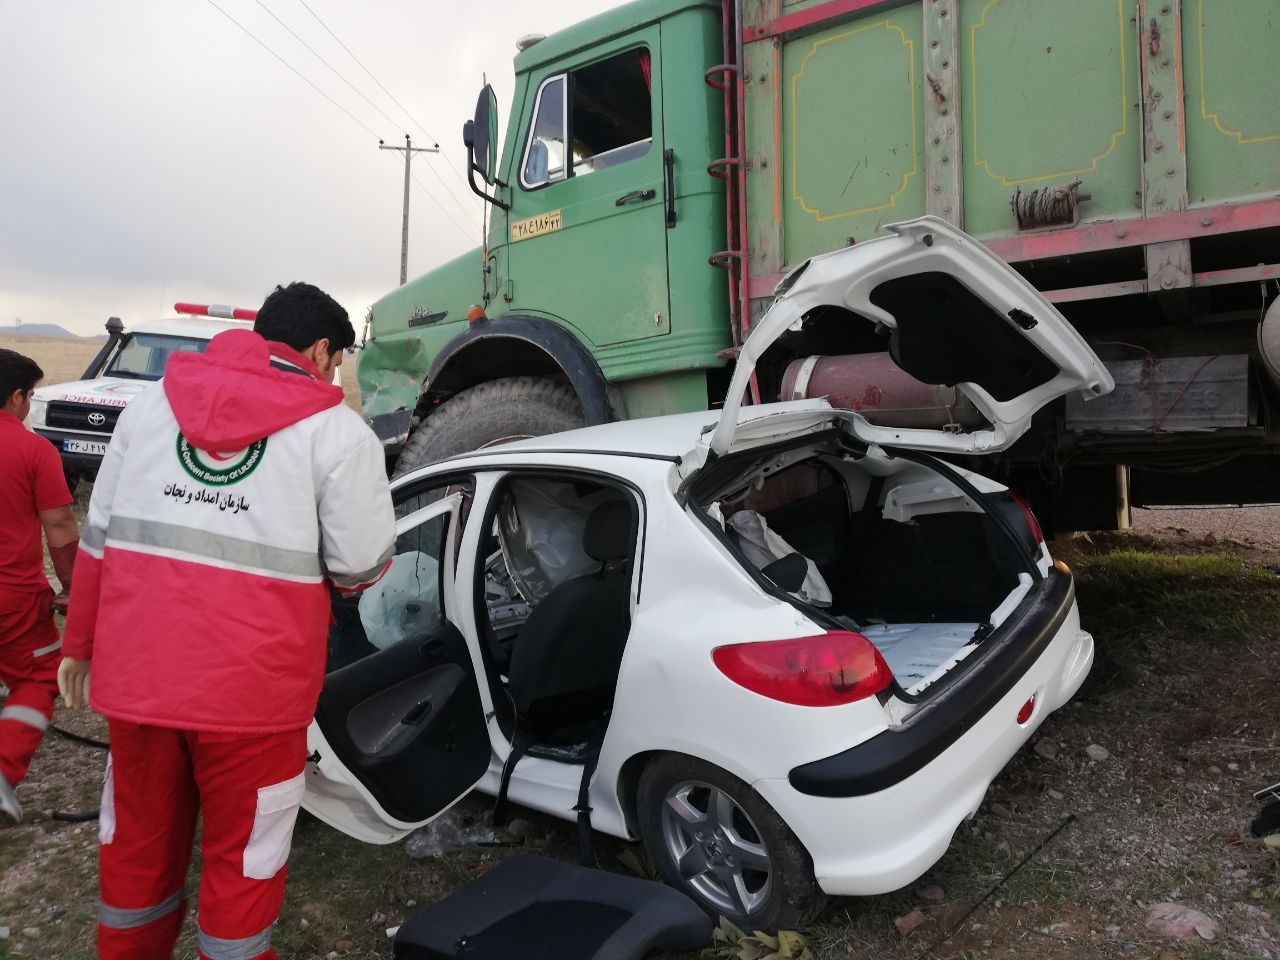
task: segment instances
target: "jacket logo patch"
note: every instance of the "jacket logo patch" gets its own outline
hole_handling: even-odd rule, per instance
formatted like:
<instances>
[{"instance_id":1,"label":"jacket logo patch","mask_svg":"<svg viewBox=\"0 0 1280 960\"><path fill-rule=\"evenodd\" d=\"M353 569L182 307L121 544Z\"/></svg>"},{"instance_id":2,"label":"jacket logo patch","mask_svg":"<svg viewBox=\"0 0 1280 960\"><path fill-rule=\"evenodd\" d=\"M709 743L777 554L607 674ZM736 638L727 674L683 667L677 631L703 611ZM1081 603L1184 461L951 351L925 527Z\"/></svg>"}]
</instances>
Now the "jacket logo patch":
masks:
<instances>
[{"instance_id":1,"label":"jacket logo patch","mask_svg":"<svg viewBox=\"0 0 1280 960\"><path fill-rule=\"evenodd\" d=\"M228 454L219 453L214 454L196 449L179 431L176 448L178 459L185 471L196 480L208 486L224 486L236 483L248 476L257 468L263 458L267 442L266 437L241 450Z\"/></svg>"}]
</instances>

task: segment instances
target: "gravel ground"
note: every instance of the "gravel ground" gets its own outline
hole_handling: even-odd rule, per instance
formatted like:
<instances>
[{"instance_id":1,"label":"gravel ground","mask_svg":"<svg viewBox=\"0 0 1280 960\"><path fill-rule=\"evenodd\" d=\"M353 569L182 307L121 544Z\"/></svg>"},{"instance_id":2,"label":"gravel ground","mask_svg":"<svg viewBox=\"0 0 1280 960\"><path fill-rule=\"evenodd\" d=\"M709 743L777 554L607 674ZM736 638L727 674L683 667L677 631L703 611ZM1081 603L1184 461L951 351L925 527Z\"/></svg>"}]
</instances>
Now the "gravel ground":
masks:
<instances>
[{"instance_id":1,"label":"gravel ground","mask_svg":"<svg viewBox=\"0 0 1280 960\"><path fill-rule=\"evenodd\" d=\"M1174 532L1196 538L1206 538L1269 546L1280 546L1280 505L1265 506L1148 508L1132 510L1133 530L1148 533Z\"/></svg>"}]
</instances>

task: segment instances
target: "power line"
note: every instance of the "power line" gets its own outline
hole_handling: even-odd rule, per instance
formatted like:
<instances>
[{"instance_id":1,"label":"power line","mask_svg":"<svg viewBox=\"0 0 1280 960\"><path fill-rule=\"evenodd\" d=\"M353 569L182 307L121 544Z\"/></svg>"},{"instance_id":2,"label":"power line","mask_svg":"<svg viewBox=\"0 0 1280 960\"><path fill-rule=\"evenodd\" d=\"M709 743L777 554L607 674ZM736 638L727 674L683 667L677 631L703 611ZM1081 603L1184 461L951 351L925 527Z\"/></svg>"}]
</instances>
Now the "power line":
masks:
<instances>
[{"instance_id":1,"label":"power line","mask_svg":"<svg viewBox=\"0 0 1280 960\"><path fill-rule=\"evenodd\" d=\"M403 210L400 270L400 286L405 285L407 278L407 261L409 226L409 191L412 159L414 153L439 153L438 146L426 148L413 146L409 135L405 133L405 143L403 147L388 146L380 140L379 151L395 151L403 154L404 162Z\"/></svg>"},{"instance_id":2,"label":"power line","mask_svg":"<svg viewBox=\"0 0 1280 960\"><path fill-rule=\"evenodd\" d=\"M418 178L416 173L411 173L411 179L418 187L428 199L432 201L442 213L449 217L453 224L461 230L466 237L471 238L474 226L469 226L460 222L452 213L449 209L443 206L434 194L429 191L426 187ZM403 164L403 158L399 161Z\"/></svg>"},{"instance_id":3,"label":"power line","mask_svg":"<svg viewBox=\"0 0 1280 960\"><path fill-rule=\"evenodd\" d=\"M279 24L296 40L311 53L335 75L339 79L367 103L385 119L394 126L399 126L399 123L387 113L362 91L353 84L350 80L309 44L280 17L268 7L264 0L254 0L260 7ZM474 211L467 210L439 176L436 172L437 178L446 192L458 205L465 215L469 217L474 216ZM427 134L428 138L434 143L434 139ZM315 16L314 12L308 6L308 10ZM324 26L322 20L320 25ZM344 44L344 50L347 49ZM331 35L333 31L329 31ZM435 144L438 148L438 143Z\"/></svg>"},{"instance_id":4,"label":"power line","mask_svg":"<svg viewBox=\"0 0 1280 960\"><path fill-rule=\"evenodd\" d=\"M355 123L369 133L372 137L377 138L376 132L368 126L285 60L270 47L213 0L206 0L211 6L234 24L257 44L291 71Z\"/></svg>"},{"instance_id":5,"label":"power line","mask_svg":"<svg viewBox=\"0 0 1280 960\"><path fill-rule=\"evenodd\" d=\"M213 0L206 0L211 6L229 20L263 49L287 68L349 118L372 136L378 138L376 132L303 74L267 44L246 27L242 23L220 6ZM281 21L259 0L256 1L270 14L316 56L338 75L340 79L345 79L326 61ZM458 225L457 220L421 182L415 176L415 180L426 195ZM464 232L470 235L467 228L463 228ZM390 122L395 123L392 118L386 117ZM359 93L358 89L351 87ZM377 109L376 104L371 104ZM449 192L450 197L454 195Z\"/></svg>"},{"instance_id":6,"label":"power line","mask_svg":"<svg viewBox=\"0 0 1280 960\"><path fill-rule=\"evenodd\" d=\"M469 226L462 224L453 214L448 208L444 207L419 179L416 174L412 174L413 181L423 192L427 196L459 227L468 238L473 236L472 232L475 228L474 224Z\"/></svg>"},{"instance_id":7,"label":"power line","mask_svg":"<svg viewBox=\"0 0 1280 960\"><path fill-rule=\"evenodd\" d=\"M398 122L384 111L334 67L320 54L305 41L261 0L254 0L258 5L322 63L339 79L394 126L399 126Z\"/></svg>"},{"instance_id":8,"label":"power line","mask_svg":"<svg viewBox=\"0 0 1280 960\"><path fill-rule=\"evenodd\" d=\"M406 116L429 140L438 145L438 140L429 133L423 125L365 65L310 6L305 0L298 0L301 4L333 39ZM467 187L466 179L449 158L449 154L442 154L443 158L462 184Z\"/></svg>"}]
</instances>

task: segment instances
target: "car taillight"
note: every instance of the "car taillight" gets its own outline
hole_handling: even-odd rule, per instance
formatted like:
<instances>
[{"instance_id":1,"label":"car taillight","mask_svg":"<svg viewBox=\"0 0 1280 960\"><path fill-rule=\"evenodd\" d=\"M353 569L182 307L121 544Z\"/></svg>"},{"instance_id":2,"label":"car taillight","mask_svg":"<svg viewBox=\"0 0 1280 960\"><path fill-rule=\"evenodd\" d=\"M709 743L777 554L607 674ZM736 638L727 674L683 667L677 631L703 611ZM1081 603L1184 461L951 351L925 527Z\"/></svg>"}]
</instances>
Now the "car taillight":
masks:
<instances>
[{"instance_id":1,"label":"car taillight","mask_svg":"<svg viewBox=\"0 0 1280 960\"><path fill-rule=\"evenodd\" d=\"M718 669L733 682L770 699L803 706L837 706L861 700L883 690L893 682L893 674L880 653L866 637L854 632L832 631L822 635L803 638L722 646L713 650L713 660Z\"/></svg>"},{"instance_id":2,"label":"car taillight","mask_svg":"<svg viewBox=\"0 0 1280 960\"><path fill-rule=\"evenodd\" d=\"M1011 490L1007 493L1016 503L1022 512L1035 543L1040 544L1044 542L1044 537L1042 529L1032 510L1023 498Z\"/></svg>"}]
</instances>

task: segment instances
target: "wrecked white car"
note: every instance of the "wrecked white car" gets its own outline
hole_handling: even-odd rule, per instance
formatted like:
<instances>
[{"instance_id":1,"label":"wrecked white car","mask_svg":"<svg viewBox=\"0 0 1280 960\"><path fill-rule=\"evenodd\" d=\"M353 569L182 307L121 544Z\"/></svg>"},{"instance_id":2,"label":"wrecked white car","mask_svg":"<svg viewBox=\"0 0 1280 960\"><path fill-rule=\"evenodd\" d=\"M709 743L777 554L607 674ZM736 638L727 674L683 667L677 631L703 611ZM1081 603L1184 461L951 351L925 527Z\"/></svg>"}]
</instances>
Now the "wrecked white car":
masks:
<instances>
[{"instance_id":1,"label":"wrecked white car","mask_svg":"<svg viewBox=\"0 0 1280 960\"><path fill-rule=\"evenodd\" d=\"M329 671L310 738L306 808L331 825L370 842L391 843L475 789L644 845L661 874L708 910L756 930L795 923L828 895L880 894L910 884L944 854L957 827L978 808L990 782L1047 716L1073 696L1091 667L1094 641L1080 626L1071 575L1051 558L1031 512L1005 487L933 456L1003 450L1020 437L1039 408L1072 392L1094 397L1112 388L1104 367L1058 312L1008 266L943 221L926 218L891 228L893 234L812 260L793 271L743 349L729 397L744 397L753 366L773 341L819 310L837 310L851 324L878 324L899 367L924 382L955 384L983 417L977 428L936 430L875 425L859 414L812 399L610 424L478 451L410 473L395 482L399 538L393 567L378 589L337 605Z\"/></svg>"}]
</instances>

